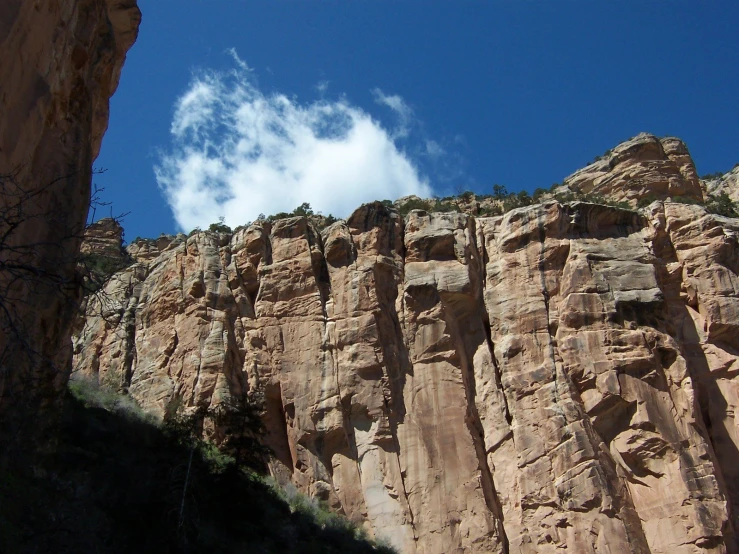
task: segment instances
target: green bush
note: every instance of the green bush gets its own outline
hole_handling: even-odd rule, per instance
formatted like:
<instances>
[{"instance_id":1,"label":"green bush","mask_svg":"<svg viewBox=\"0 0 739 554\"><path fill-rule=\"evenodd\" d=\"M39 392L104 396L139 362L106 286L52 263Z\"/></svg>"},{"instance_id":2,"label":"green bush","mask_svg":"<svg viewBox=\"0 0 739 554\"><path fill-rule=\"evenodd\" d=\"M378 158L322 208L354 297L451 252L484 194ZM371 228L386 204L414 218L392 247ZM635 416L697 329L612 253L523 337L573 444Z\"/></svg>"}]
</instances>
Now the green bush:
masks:
<instances>
[{"instance_id":1,"label":"green bush","mask_svg":"<svg viewBox=\"0 0 739 554\"><path fill-rule=\"evenodd\" d=\"M658 199L657 198L656 196L651 194L639 199L637 202L637 207L640 208L644 208L648 206Z\"/></svg>"},{"instance_id":2,"label":"green bush","mask_svg":"<svg viewBox=\"0 0 739 554\"><path fill-rule=\"evenodd\" d=\"M518 193L511 193L503 199L503 211L507 212L517 208L527 206L532 204L533 200L527 191L521 191Z\"/></svg>"},{"instance_id":3,"label":"green bush","mask_svg":"<svg viewBox=\"0 0 739 554\"><path fill-rule=\"evenodd\" d=\"M211 232L215 232L227 234L231 234L232 230L229 226L225 224L225 217L220 217L218 223L211 223L208 229Z\"/></svg>"},{"instance_id":4,"label":"green bush","mask_svg":"<svg viewBox=\"0 0 739 554\"><path fill-rule=\"evenodd\" d=\"M699 205L702 203L697 200L693 198L681 196L675 196L671 198L671 201L677 203L691 205Z\"/></svg>"},{"instance_id":5,"label":"green bush","mask_svg":"<svg viewBox=\"0 0 739 554\"><path fill-rule=\"evenodd\" d=\"M128 255L116 256L107 256L103 254L93 253L80 254L79 262L83 269L83 294L89 294L94 293L101 289L106 282L116 273L129 266L133 261Z\"/></svg>"},{"instance_id":6,"label":"green bush","mask_svg":"<svg viewBox=\"0 0 739 554\"><path fill-rule=\"evenodd\" d=\"M572 202L578 200L579 198L574 192L570 191L561 192L554 194L554 197L558 202L563 203Z\"/></svg>"},{"instance_id":7,"label":"green bush","mask_svg":"<svg viewBox=\"0 0 739 554\"><path fill-rule=\"evenodd\" d=\"M609 199L599 194L591 193L575 193L577 200L595 204L599 204L622 209L631 210L634 208L626 201L617 201Z\"/></svg>"},{"instance_id":8,"label":"green bush","mask_svg":"<svg viewBox=\"0 0 739 554\"><path fill-rule=\"evenodd\" d=\"M709 201L704 205L708 212L726 217L734 218L739 217L739 207L729 196L725 191L717 195L709 197Z\"/></svg>"},{"instance_id":9,"label":"green bush","mask_svg":"<svg viewBox=\"0 0 739 554\"><path fill-rule=\"evenodd\" d=\"M127 418L149 423L153 423L155 418L142 410L138 403L131 397L125 394L121 394L99 384L96 380L87 377L75 376L68 382L68 389L72 397L88 407L100 408L117 414Z\"/></svg>"},{"instance_id":10,"label":"green bush","mask_svg":"<svg viewBox=\"0 0 739 554\"><path fill-rule=\"evenodd\" d=\"M308 216L315 215L309 203L305 202L293 210L292 215L295 216Z\"/></svg>"},{"instance_id":11,"label":"green bush","mask_svg":"<svg viewBox=\"0 0 739 554\"><path fill-rule=\"evenodd\" d=\"M405 216L413 210L417 209L427 211L433 211L433 207L431 202L425 200L419 199L411 199L400 206L399 211L401 215Z\"/></svg>"},{"instance_id":12,"label":"green bush","mask_svg":"<svg viewBox=\"0 0 739 554\"><path fill-rule=\"evenodd\" d=\"M285 219L289 218L294 216L293 213L281 212L276 213L278 214L274 214L266 217L266 221L270 222L274 222L278 220Z\"/></svg>"},{"instance_id":13,"label":"green bush","mask_svg":"<svg viewBox=\"0 0 739 554\"><path fill-rule=\"evenodd\" d=\"M503 210L501 206L497 204L489 207L485 207L481 209L479 215L484 216L496 216L503 215Z\"/></svg>"},{"instance_id":14,"label":"green bush","mask_svg":"<svg viewBox=\"0 0 739 554\"><path fill-rule=\"evenodd\" d=\"M309 203L305 202L296 207L292 212L280 212L276 214L265 217L261 213L257 220L257 221L264 220L271 222L282 219L299 216L303 217L307 217L315 215L314 212Z\"/></svg>"},{"instance_id":15,"label":"green bush","mask_svg":"<svg viewBox=\"0 0 739 554\"><path fill-rule=\"evenodd\" d=\"M436 200L436 204L433 206L432 210L436 212L448 213L451 212L460 212L460 208L456 203L452 202L447 202L440 200Z\"/></svg>"},{"instance_id":16,"label":"green bush","mask_svg":"<svg viewBox=\"0 0 739 554\"><path fill-rule=\"evenodd\" d=\"M533 199L536 203L540 200L543 195L548 193L548 190L544 188L536 188L534 191L533 195Z\"/></svg>"},{"instance_id":17,"label":"green bush","mask_svg":"<svg viewBox=\"0 0 739 554\"><path fill-rule=\"evenodd\" d=\"M721 178L724 174L725 173L719 172L715 172L713 173L709 173L704 175L700 177L700 179L705 180L712 180Z\"/></svg>"},{"instance_id":18,"label":"green bush","mask_svg":"<svg viewBox=\"0 0 739 554\"><path fill-rule=\"evenodd\" d=\"M506 186L498 184L494 184L492 188L493 192L493 198L501 201L508 197L509 195L508 191Z\"/></svg>"},{"instance_id":19,"label":"green bush","mask_svg":"<svg viewBox=\"0 0 739 554\"><path fill-rule=\"evenodd\" d=\"M593 193L583 193L579 191L571 191L561 192L554 194L554 199L561 203L565 203L577 201L603 205L628 210L633 210L632 206L626 201L618 201L609 199L599 194Z\"/></svg>"},{"instance_id":20,"label":"green bush","mask_svg":"<svg viewBox=\"0 0 739 554\"><path fill-rule=\"evenodd\" d=\"M396 551L384 541L372 541L368 539L365 529L360 525L342 516L331 511L325 503L301 493L292 483L282 487L273 478L264 478L263 481L289 506L292 513L300 514L313 522L320 528L324 530L330 530L351 536L356 540L371 543L377 552L387 554L392 554Z\"/></svg>"},{"instance_id":21,"label":"green bush","mask_svg":"<svg viewBox=\"0 0 739 554\"><path fill-rule=\"evenodd\" d=\"M612 149L608 149L601 155L595 157L590 163L591 164L609 157L612 153Z\"/></svg>"},{"instance_id":22,"label":"green bush","mask_svg":"<svg viewBox=\"0 0 739 554\"><path fill-rule=\"evenodd\" d=\"M672 202L689 205L701 205L710 213L733 218L739 217L739 206L731 199L727 193L723 192L716 195L709 196L705 203L689 197L679 196L675 196L671 198ZM638 208L643 208L649 205L657 199L655 195L648 195L637 202Z\"/></svg>"},{"instance_id":23,"label":"green bush","mask_svg":"<svg viewBox=\"0 0 739 554\"><path fill-rule=\"evenodd\" d=\"M322 223L320 226L320 230L329 226L338 221L338 218L337 218L331 214L326 215L328 216L324 216Z\"/></svg>"}]
</instances>

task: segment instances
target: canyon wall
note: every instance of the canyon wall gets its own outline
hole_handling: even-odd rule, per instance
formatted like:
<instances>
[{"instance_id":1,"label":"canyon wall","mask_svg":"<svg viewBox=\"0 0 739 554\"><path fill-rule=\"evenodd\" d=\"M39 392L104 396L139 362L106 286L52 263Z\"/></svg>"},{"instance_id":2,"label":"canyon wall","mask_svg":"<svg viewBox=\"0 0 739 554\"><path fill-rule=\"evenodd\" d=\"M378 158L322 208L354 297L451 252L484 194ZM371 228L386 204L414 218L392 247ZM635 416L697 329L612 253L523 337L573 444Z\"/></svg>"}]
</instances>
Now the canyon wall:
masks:
<instances>
[{"instance_id":1,"label":"canyon wall","mask_svg":"<svg viewBox=\"0 0 739 554\"><path fill-rule=\"evenodd\" d=\"M71 370L70 326L77 310L79 283L76 270L78 252L90 200L92 167L108 124L108 100L116 89L125 56L136 38L141 15L135 0L65 0L55 1L3 0L0 8L0 161L0 414L4 417L2 435L21 432L16 424L28 423L27 412L56 399Z\"/></svg>"},{"instance_id":2,"label":"canyon wall","mask_svg":"<svg viewBox=\"0 0 739 554\"><path fill-rule=\"evenodd\" d=\"M639 211L581 202L536 204L494 218L414 210L407 217L380 203L369 204L320 232L304 217L254 225L231 234L204 232L139 241L127 247L136 262L107 282L104 295L89 300L87 316L75 340L75 371L130 393L146 409L162 416L174 406L213 407L259 390L264 396L273 475L324 501L407 554L499 552L524 553L735 553L739 508L739 433L735 416L739 398L739 220L709 214L703 207L660 200ZM630 179L615 166L610 180L627 187ZM621 166L634 171L637 160Z\"/></svg>"}]
</instances>

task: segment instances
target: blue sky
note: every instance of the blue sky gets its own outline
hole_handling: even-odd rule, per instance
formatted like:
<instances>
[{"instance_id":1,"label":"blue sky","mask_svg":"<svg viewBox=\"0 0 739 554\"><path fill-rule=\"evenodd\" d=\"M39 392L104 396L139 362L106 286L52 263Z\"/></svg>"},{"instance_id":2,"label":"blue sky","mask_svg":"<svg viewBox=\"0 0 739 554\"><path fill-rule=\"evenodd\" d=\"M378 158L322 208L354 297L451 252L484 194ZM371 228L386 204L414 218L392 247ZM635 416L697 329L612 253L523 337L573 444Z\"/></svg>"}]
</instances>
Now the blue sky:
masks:
<instances>
[{"instance_id":1,"label":"blue sky","mask_svg":"<svg viewBox=\"0 0 739 554\"><path fill-rule=\"evenodd\" d=\"M341 216L363 201L412 192L443 195L466 189L488 194L494 183L505 184L509 190L532 189L559 181L617 143L642 131L680 137L687 142L700 173L729 170L739 159L739 2L578 1L292 0L138 0L144 16L139 38L128 57L119 88L112 100L110 126L95 166L108 170L95 179L115 213L130 212L124 222L127 239L205 226L223 216L233 226L279 209L290 210L303 201Z\"/></svg>"}]
</instances>

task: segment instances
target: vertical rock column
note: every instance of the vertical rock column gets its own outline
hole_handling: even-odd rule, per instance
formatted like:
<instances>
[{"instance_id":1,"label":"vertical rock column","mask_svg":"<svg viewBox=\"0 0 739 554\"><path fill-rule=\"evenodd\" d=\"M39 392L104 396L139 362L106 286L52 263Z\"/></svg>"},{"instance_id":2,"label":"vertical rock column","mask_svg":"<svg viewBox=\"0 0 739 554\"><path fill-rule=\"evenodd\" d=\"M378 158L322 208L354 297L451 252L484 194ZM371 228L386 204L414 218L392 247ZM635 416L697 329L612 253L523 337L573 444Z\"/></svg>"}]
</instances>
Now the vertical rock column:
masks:
<instances>
[{"instance_id":1,"label":"vertical rock column","mask_svg":"<svg viewBox=\"0 0 739 554\"><path fill-rule=\"evenodd\" d=\"M475 243L475 220L463 214L428 214L424 212L412 212L407 218L405 230L405 278L403 284L403 329L412 367L405 378L404 389L405 416L398 430L402 466L418 539L417 552L429 553L507 552L507 545L498 500L485 453L485 441L477 406L475 374L489 375L494 373L482 306L480 261Z\"/></svg>"},{"instance_id":2,"label":"vertical rock column","mask_svg":"<svg viewBox=\"0 0 739 554\"><path fill-rule=\"evenodd\" d=\"M736 534L739 523L739 466L736 462L739 455L739 425L735 415L739 406L739 263L739 225L737 220L707 214L699 207L666 203L653 205L650 218L658 234L666 243L662 257L667 261L666 270L673 279L673 289L668 301L671 332L679 343L691 377L691 398L698 423L696 427L707 435L710 444L690 452L713 464L712 468L692 475L688 483L694 496L713 501L714 507L705 513L714 516L723 512L722 501L729 500L731 519L721 530L715 529L715 535L723 534L728 540L729 552L739 552L739 539ZM727 496L705 490L709 483Z\"/></svg>"},{"instance_id":3,"label":"vertical rock column","mask_svg":"<svg viewBox=\"0 0 739 554\"><path fill-rule=\"evenodd\" d=\"M554 203L513 211L503 217L480 220L486 260L485 302L490 318L491 336L510 421L510 434L502 438L495 430L489 440L489 456L495 483L500 495L511 552L555 552L564 547L570 552L648 552L638 521L616 476L614 466L583 409L578 393L558 351L558 326L563 308L560 296L561 274L570 251L569 229L571 221L560 205ZM497 402L490 406L492 421L501 408Z\"/></svg>"},{"instance_id":4,"label":"vertical rock column","mask_svg":"<svg viewBox=\"0 0 739 554\"><path fill-rule=\"evenodd\" d=\"M403 269L402 218L379 203L366 205L355 211L345 224L339 223L326 230L324 250L331 284L330 300L327 308L331 341L348 449L333 455L334 485L349 516L366 520L376 536L388 541L402 552L415 553L417 534L413 513L408 502L408 492L402 468L403 456L398 439L398 427L405 417L403 387L409 367L407 350L401 336L398 309Z\"/></svg>"}]
</instances>

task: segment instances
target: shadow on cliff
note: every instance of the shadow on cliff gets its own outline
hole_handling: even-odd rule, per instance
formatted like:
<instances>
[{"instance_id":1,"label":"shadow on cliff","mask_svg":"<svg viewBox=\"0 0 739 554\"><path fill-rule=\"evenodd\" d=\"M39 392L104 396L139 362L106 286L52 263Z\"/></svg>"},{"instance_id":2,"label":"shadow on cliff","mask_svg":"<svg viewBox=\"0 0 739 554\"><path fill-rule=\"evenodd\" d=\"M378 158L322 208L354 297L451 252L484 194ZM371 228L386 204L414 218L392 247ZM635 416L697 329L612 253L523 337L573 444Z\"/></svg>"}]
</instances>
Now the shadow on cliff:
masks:
<instances>
[{"instance_id":1,"label":"shadow on cliff","mask_svg":"<svg viewBox=\"0 0 739 554\"><path fill-rule=\"evenodd\" d=\"M216 451L192 448L172 434L144 419L130 416L123 411L92 407L69 395L62 415L58 446L53 454L42 459L18 455L0 470L0 551L7 553L70 553L89 552L112 553L149 552L165 553L216 552L243 553L391 553L390 549L373 545L354 524L321 510L304 497L297 499L277 490L263 479L230 463Z\"/></svg>"}]
</instances>

